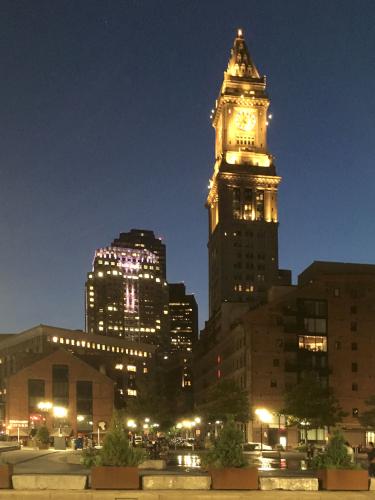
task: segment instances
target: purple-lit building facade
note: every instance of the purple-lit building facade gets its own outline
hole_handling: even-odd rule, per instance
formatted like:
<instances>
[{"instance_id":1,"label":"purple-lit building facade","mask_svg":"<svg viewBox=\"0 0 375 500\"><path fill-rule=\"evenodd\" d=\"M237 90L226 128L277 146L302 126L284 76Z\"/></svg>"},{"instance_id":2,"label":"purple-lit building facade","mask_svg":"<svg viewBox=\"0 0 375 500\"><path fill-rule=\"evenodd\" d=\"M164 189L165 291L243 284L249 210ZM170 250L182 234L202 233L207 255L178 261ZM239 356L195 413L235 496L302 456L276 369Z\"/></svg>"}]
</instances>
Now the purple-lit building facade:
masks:
<instances>
[{"instance_id":1,"label":"purple-lit building facade","mask_svg":"<svg viewBox=\"0 0 375 500\"><path fill-rule=\"evenodd\" d=\"M97 249L94 256L92 271L88 273L86 285L86 332L100 335L124 337L129 340L144 342L160 345L165 343L168 337L169 328L168 307L168 288L165 279L165 247L159 239L155 238L152 231L138 230L133 230L128 233L123 233L108 247Z\"/></svg>"}]
</instances>

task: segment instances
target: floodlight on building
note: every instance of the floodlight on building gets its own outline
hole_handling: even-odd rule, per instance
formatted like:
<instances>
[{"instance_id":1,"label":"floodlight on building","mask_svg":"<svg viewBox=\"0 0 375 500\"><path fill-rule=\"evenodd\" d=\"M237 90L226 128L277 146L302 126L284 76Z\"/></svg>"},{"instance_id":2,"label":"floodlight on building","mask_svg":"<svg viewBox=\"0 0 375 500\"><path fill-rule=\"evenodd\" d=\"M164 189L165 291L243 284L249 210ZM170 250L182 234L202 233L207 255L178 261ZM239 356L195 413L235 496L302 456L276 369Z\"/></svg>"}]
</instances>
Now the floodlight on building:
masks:
<instances>
[{"instance_id":1,"label":"floodlight on building","mask_svg":"<svg viewBox=\"0 0 375 500\"><path fill-rule=\"evenodd\" d=\"M53 406L53 413L54 417L59 418L64 418L66 417L68 412L67 408L58 406Z\"/></svg>"},{"instance_id":2,"label":"floodlight on building","mask_svg":"<svg viewBox=\"0 0 375 500\"><path fill-rule=\"evenodd\" d=\"M53 406L51 402L43 401L42 401L37 404L37 408L42 411L49 411L52 407Z\"/></svg>"}]
</instances>

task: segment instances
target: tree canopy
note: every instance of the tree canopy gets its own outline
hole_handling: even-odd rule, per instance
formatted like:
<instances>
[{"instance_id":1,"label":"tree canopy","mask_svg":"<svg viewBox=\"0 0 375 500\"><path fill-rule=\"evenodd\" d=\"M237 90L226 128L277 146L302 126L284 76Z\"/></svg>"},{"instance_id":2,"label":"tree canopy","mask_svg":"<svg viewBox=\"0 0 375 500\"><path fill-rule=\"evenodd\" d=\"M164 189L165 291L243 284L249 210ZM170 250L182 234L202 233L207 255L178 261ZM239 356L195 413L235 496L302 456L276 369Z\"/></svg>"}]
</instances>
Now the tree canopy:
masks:
<instances>
[{"instance_id":1,"label":"tree canopy","mask_svg":"<svg viewBox=\"0 0 375 500\"><path fill-rule=\"evenodd\" d=\"M176 418L175 403L175 394L173 388L168 383L166 371L159 367L155 367L150 375L139 378L137 384L137 397L129 401L127 405L127 412L129 416L142 419L147 417L152 419L160 425L161 430L165 430L174 424Z\"/></svg>"},{"instance_id":2,"label":"tree canopy","mask_svg":"<svg viewBox=\"0 0 375 500\"><path fill-rule=\"evenodd\" d=\"M335 426L346 414L342 410L331 388L322 386L319 380L315 374L311 373L305 376L301 381L285 393L284 400L284 408L279 412L289 416L289 421L291 425L303 425L312 428L317 428Z\"/></svg>"},{"instance_id":3,"label":"tree canopy","mask_svg":"<svg viewBox=\"0 0 375 500\"><path fill-rule=\"evenodd\" d=\"M249 418L249 404L247 392L239 387L232 379L222 379L214 386L209 390L206 401L198 406L198 411L204 415L207 420L220 420L224 421L233 420L240 422L247 422Z\"/></svg>"}]
</instances>

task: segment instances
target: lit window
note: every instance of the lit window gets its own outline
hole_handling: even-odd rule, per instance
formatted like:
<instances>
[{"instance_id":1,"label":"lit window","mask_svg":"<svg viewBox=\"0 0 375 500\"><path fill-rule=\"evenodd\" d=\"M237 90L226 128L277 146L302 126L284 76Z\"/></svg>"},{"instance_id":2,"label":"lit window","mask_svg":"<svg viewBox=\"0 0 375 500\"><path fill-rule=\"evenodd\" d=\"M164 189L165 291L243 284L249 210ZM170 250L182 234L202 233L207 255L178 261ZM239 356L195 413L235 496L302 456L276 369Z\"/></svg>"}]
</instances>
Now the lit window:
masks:
<instances>
[{"instance_id":1,"label":"lit window","mask_svg":"<svg viewBox=\"0 0 375 500\"><path fill-rule=\"evenodd\" d=\"M99 271L97 274L98 277L103 277L103 272Z\"/></svg>"},{"instance_id":2,"label":"lit window","mask_svg":"<svg viewBox=\"0 0 375 500\"><path fill-rule=\"evenodd\" d=\"M130 396L135 396L137 395L137 391L134 389L127 389L127 394Z\"/></svg>"},{"instance_id":3,"label":"lit window","mask_svg":"<svg viewBox=\"0 0 375 500\"><path fill-rule=\"evenodd\" d=\"M52 339L53 342L56 343L58 342L58 337L54 336Z\"/></svg>"},{"instance_id":4,"label":"lit window","mask_svg":"<svg viewBox=\"0 0 375 500\"><path fill-rule=\"evenodd\" d=\"M127 365L127 371L132 372L136 372L136 366L134 365Z\"/></svg>"},{"instance_id":5,"label":"lit window","mask_svg":"<svg viewBox=\"0 0 375 500\"><path fill-rule=\"evenodd\" d=\"M123 368L123 364L119 363L115 365L115 369L120 370L124 369Z\"/></svg>"}]
</instances>

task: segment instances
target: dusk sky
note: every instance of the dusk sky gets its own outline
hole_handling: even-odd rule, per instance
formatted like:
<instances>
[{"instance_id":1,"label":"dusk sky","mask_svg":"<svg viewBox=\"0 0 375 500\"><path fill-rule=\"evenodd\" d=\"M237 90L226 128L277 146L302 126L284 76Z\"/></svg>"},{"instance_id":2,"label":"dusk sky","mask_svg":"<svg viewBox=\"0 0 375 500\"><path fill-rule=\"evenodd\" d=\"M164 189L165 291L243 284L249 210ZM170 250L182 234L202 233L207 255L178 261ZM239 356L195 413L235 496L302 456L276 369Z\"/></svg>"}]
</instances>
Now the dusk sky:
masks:
<instances>
[{"instance_id":1,"label":"dusk sky","mask_svg":"<svg viewBox=\"0 0 375 500\"><path fill-rule=\"evenodd\" d=\"M84 328L84 284L96 248L110 244L119 233L135 228L152 229L167 244L167 276L169 282L184 281L189 292L197 296L201 327L207 318L208 286L206 193L214 162L214 132L208 118L220 88L237 28L242 27L253 59L261 74L266 74L273 118L269 131L269 150L275 155L278 174L283 178L279 193L279 266L292 269L294 278L315 259L375 263L375 0L273 0L224 0L136 0L1 0L0 5L0 332L20 331L40 323L76 329Z\"/></svg>"}]
</instances>

